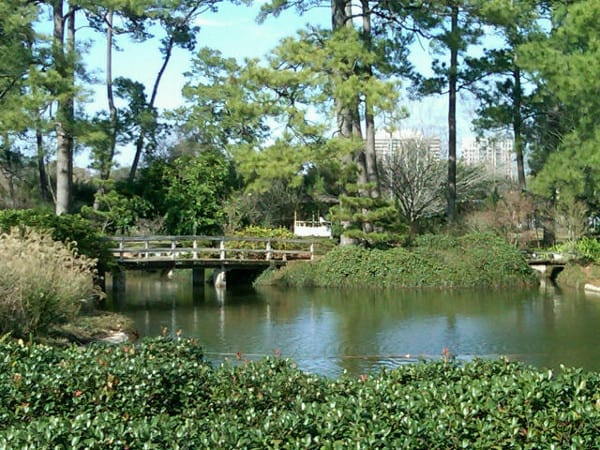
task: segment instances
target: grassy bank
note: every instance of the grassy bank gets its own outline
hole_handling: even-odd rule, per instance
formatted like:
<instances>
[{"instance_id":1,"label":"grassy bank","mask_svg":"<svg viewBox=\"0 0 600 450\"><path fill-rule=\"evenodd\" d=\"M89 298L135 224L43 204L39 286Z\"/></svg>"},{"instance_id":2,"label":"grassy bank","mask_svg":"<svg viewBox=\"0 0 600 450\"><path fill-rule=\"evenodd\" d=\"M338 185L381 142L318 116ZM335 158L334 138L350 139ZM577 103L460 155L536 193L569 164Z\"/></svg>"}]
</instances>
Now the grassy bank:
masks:
<instances>
[{"instance_id":1,"label":"grassy bank","mask_svg":"<svg viewBox=\"0 0 600 450\"><path fill-rule=\"evenodd\" d=\"M420 448L437 449L472 448L600 448L600 374L569 370L557 373L529 368L505 361L478 361L461 366L449 361L417 364L359 377L345 376L334 380L303 373L288 361L272 358L213 369L202 361L202 350L195 341L160 338L142 342L139 346L98 346L62 349L36 345L29 346L11 342L0 343L0 448L36 449L41 448L194 448L325 448Z\"/></svg>"},{"instance_id":2,"label":"grassy bank","mask_svg":"<svg viewBox=\"0 0 600 450\"><path fill-rule=\"evenodd\" d=\"M589 264L573 262L566 265L563 271L558 274L557 283L562 286L572 287L578 289L582 288L587 284L592 284L596 286L600 286L600 265L588 263Z\"/></svg>"},{"instance_id":3,"label":"grassy bank","mask_svg":"<svg viewBox=\"0 0 600 450\"><path fill-rule=\"evenodd\" d=\"M291 264L280 270L267 272L257 280L257 284L295 286L336 287L352 287L357 286L378 287L466 287L523 285L537 283L537 278L528 266L522 253L503 239L495 235L478 233L457 237L442 235L429 235L419 237L410 248L399 247L387 250L369 249L356 246L338 247L314 262Z\"/></svg>"}]
</instances>

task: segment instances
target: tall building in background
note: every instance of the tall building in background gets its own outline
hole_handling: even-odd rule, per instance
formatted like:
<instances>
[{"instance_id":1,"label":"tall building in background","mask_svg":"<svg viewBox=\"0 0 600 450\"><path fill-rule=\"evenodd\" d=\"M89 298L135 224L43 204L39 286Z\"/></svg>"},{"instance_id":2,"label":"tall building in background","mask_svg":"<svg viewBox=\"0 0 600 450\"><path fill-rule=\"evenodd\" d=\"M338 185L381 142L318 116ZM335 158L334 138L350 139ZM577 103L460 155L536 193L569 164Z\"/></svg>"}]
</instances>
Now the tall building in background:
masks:
<instances>
[{"instance_id":1,"label":"tall building in background","mask_svg":"<svg viewBox=\"0 0 600 450\"><path fill-rule=\"evenodd\" d=\"M514 179L516 178L516 172L515 163L513 160L513 139L493 137L495 138L472 138L463 139L460 148L460 159L467 165L482 165L488 168L493 174Z\"/></svg>"},{"instance_id":2,"label":"tall building in background","mask_svg":"<svg viewBox=\"0 0 600 450\"><path fill-rule=\"evenodd\" d=\"M426 155L438 161L441 155L441 141L439 137L425 137L423 133L409 130L389 132L382 130L378 130L375 136L375 149L378 157L388 155L405 147L410 143L416 141L425 145L421 146L426 149Z\"/></svg>"}]
</instances>

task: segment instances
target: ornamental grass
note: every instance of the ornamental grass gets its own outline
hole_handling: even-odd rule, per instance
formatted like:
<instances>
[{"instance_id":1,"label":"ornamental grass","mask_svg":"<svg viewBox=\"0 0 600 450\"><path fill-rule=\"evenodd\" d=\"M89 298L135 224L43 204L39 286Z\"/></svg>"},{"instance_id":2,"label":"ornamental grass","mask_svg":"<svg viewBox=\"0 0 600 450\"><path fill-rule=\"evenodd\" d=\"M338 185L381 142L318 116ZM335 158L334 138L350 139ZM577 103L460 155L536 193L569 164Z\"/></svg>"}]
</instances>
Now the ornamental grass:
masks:
<instances>
[{"instance_id":1,"label":"ornamental grass","mask_svg":"<svg viewBox=\"0 0 600 450\"><path fill-rule=\"evenodd\" d=\"M21 230L14 228L8 233L0 235L0 250L2 254L0 261L0 333L22 338L43 334L53 325L63 323L74 318L84 303L93 297L95 290L93 282L94 268L94 260L76 254L75 248L53 240L48 233L35 231L29 229Z\"/></svg>"}]
</instances>

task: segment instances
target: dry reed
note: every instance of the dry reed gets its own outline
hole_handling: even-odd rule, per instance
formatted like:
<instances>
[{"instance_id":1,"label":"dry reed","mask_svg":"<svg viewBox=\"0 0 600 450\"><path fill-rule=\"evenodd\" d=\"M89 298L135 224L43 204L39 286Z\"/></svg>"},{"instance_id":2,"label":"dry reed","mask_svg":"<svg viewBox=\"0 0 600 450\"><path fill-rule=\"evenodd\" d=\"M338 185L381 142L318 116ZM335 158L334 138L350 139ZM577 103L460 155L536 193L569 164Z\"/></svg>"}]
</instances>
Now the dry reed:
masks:
<instances>
[{"instance_id":1,"label":"dry reed","mask_svg":"<svg viewBox=\"0 0 600 450\"><path fill-rule=\"evenodd\" d=\"M2 256L0 260L0 333L10 333L16 337L25 337L42 334L55 324L62 323L72 319L77 315L82 304L93 296L95 291L93 280L95 261L76 254L74 247L70 247L61 242L53 241L48 233L28 229L22 230L14 229L9 233L0 235L0 249Z\"/></svg>"}]
</instances>

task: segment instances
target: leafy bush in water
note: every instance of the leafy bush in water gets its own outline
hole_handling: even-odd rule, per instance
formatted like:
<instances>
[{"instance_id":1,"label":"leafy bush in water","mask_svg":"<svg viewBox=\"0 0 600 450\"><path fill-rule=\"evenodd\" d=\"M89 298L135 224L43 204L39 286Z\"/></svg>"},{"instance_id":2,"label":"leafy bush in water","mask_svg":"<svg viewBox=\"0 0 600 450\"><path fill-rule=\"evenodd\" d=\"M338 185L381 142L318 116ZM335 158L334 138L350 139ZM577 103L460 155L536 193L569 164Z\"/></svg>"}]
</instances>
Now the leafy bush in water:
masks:
<instances>
[{"instance_id":1,"label":"leafy bush in water","mask_svg":"<svg viewBox=\"0 0 600 450\"><path fill-rule=\"evenodd\" d=\"M564 448L587 449L600 447L600 374L566 368L558 373L529 368L506 361L477 361L461 366L448 361L416 364L357 377L347 375L335 380L301 372L289 361L273 358L213 368L202 362L202 351L195 341L159 339L144 341L139 345L58 349L4 342L0 347L0 448L160 448L189 449L238 448L399 448L414 449L501 448Z\"/></svg>"},{"instance_id":2,"label":"leafy bush in water","mask_svg":"<svg viewBox=\"0 0 600 450\"><path fill-rule=\"evenodd\" d=\"M331 287L369 286L434 287L460 287L518 285L534 283L537 279L528 266L522 254L502 238L493 234L477 233L458 237L443 235L429 235L418 238L411 248L398 247L387 250L371 249L355 246L338 247L313 263L291 265L276 272L270 272L257 281L264 284L281 284L297 286L309 285Z\"/></svg>"},{"instance_id":3,"label":"leafy bush in water","mask_svg":"<svg viewBox=\"0 0 600 450\"><path fill-rule=\"evenodd\" d=\"M20 231L14 228L11 233L0 235L0 250L3 256L0 260L0 333L9 332L16 336L25 337L31 333L35 334L44 333L51 325L72 319L78 312L83 301L88 300L94 293L93 279L95 262L85 257L77 257L72 250L60 242L52 240L48 233L38 233L31 230Z\"/></svg>"}]
</instances>

